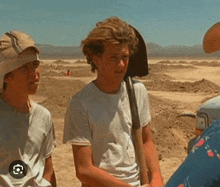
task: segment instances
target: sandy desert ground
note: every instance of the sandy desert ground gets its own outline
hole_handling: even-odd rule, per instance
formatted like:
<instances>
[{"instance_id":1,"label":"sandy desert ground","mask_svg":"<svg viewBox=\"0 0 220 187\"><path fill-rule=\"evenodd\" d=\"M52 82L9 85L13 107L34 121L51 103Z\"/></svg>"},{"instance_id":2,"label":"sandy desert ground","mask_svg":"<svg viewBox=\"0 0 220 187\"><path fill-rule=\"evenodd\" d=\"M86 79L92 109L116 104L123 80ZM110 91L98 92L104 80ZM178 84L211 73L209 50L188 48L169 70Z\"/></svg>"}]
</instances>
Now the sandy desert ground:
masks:
<instances>
[{"instance_id":1,"label":"sandy desert ground","mask_svg":"<svg viewBox=\"0 0 220 187\"><path fill-rule=\"evenodd\" d=\"M220 91L220 64L218 61L198 60L200 61L188 60L149 60L150 73L147 77L137 78L144 83L149 93L152 122L152 130L155 140L156 147L160 160L160 164L165 183L182 162L185 158L187 154L186 150L188 141L194 136L194 131L195 119L188 117L178 116L185 112L195 112L199 105L208 98L218 95ZM62 144L64 117L67 103L69 98L83 88L89 82L95 78L94 74L90 72L90 66L86 64L84 60L43 60L41 66L42 75L41 78L41 85L37 94L32 98L50 110L52 114L54 123L57 142L57 146L53 155L53 162L56 174L58 187L79 187L80 183L75 175L73 156L70 144ZM71 76L64 75L68 69L71 70Z\"/></svg>"}]
</instances>

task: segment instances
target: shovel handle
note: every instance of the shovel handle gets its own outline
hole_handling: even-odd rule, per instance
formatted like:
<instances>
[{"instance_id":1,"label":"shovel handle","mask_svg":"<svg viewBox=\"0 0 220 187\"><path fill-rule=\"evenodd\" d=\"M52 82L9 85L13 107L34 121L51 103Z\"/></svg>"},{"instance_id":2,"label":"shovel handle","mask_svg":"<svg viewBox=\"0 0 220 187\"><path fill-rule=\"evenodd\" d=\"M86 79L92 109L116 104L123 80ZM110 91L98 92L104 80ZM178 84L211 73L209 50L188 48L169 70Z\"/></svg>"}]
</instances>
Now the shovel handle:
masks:
<instances>
[{"instance_id":1,"label":"shovel handle","mask_svg":"<svg viewBox=\"0 0 220 187\"><path fill-rule=\"evenodd\" d=\"M131 77L129 76L126 80L126 86L127 88L130 105L132 121L132 129L134 138L135 148L136 153L139 165L140 171L140 180L142 185L147 184L149 184L148 174L146 165L145 154L143 145L142 132L142 128L140 124L140 120L139 117L137 104L136 100L135 93Z\"/></svg>"}]
</instances>

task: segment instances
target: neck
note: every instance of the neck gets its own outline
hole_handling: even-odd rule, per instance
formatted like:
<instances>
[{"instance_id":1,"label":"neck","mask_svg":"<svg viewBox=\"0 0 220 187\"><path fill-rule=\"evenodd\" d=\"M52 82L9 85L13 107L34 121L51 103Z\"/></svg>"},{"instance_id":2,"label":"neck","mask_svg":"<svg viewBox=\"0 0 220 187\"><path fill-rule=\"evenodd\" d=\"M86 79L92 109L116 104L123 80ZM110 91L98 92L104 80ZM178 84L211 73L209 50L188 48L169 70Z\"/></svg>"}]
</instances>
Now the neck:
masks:
<instances>
[{"instance_id":1,"label":"neck","mask_svg":"<svg viewBox=\"0 0 220 187\"><path fill-rule=\"evenodd\" d=\"M31 107L29 97L28 95L24 95L20 93L16 93L11 90L11 91L6 89L5 91L2 91L1 96L0 94L1 99L9 105L14 109L18 111L18 112L27 113L30 111Z\"/></svg>"},{"instance_id":2,"label":"neck","mask_svg":"<svg viewBox=\"0 0 220 187\"><path fill-rule=\"evenodd\" d=\"M107 81L106 80L97 78L98 79L94 80L94 84L103 92L107 93L108 94L114 94L118 92L120 90L121 82Z\"/></svg>"}]
</instances>

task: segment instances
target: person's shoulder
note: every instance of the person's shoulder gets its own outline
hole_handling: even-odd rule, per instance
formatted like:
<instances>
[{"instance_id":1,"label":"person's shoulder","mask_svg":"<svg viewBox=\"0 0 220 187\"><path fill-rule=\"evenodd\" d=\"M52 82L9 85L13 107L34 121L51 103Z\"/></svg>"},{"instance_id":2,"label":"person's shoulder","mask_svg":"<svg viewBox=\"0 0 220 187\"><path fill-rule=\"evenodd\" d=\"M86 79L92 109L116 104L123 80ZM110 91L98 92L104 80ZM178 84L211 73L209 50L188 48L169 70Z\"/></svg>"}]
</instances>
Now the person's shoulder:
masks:
<instances>
[{"instance_id":1,"label":"person's shoulder","mask_svg":"<svg viewBox=\"0 0 220 187\"><path fill-rule=\"evenodd\" d=\"M146 87L145 86L141 81L134 79L133 80L133 84L136 91L136 89L139 90L145 90L146 92Z\"/></svg>"},{"instance_id":2,"label":"person's shoulder","mask_svg":"<svg viewBox=\"0 0 220 187\"><path fill-rule=\"evenodd\" d=\"M69 103L70 104L72 104L82 102L87 99L92 97L93 95L93 85L92 85L93 83L91 82L88 84L81 90L70 98Z\"/></svg>"},{"instance_id":3,"label":"person's shoulder","mask_svg":"<svg viewBox=\"0 0 220 187\"><path fill-rule=\"evenodd\" d=\"M40 113L46 116L51 117L51 113L48 109L41 105L33 101L31 101L33 106L33 111L36 112Z\"/></svg>"},{"instance_id":4,"label":"person's shoulder","mask_svg":"<svg viewBox=\"0 0 220 187\"><path fill-rule=\"evenodd\" d=\"M91 100L94 95L94 91L93 87L94 88L92 84L94 83L91 82L88 84L81 90L77 93L71 97L68 103L69 108L71 106L78 107L82 105L82 103L88 103L90 99Z\"/></svg>"},{"instance_id":5,"label":"person's shoulder","mask_svg":"<svg viewBox=\"0 0 220 187\"><path fill-rule=\"evenodd\" d=\"M46 108L43 106L33 101L32 100L33 110L32 109L31 114L34 120L32 120L36 122L33 122L38 124L38 125L37 129L38 128L44 129L46 133L49 132L49 131L53 125L51 112Z\"/></svg>"}]
</instances>

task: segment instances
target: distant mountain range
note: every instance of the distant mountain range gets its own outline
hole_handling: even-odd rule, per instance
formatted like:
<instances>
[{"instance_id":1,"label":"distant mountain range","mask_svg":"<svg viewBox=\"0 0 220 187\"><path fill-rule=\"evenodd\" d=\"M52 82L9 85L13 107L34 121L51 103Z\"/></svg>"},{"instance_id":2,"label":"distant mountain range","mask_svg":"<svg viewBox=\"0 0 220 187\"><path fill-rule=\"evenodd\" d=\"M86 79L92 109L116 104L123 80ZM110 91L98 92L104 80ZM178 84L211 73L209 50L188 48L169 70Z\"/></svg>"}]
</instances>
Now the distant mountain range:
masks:
<instances>
[{"instance_id":1,"label":"distant mountain range","mask_svg":"<svg viewBox=\"0 0 220 187\"><path fill-rule=\"evenodd\" d=\"M55 46L48 44L36 44L39 49L40 49L41 53L40 52L40 57L44 59L55 59L59 58L63 59L82 58L84 57L82 53L80 48L77 46Z\"/></svg>"},{"instance_id":2,"label":"distant mountain range","mask_svg":"<svg viewBox=\"0 0 220 187\"><path fill-rule=\"evenodd\" d=\"M219 53L212 54L212 55L204 53L203 48L202 50L202 45L185 46L183 45L171 45L163 47L155 43L147 43L147 52L148 56L150 59L157 58L183 58L187 59L200 58L208 58L219 59L220 56ZM81 51L80 47L76 46L55 46L48 44L36 44L39 48L41 52L40 56L44 59L71 59L84 58L84 56Z\"/></svg>"}]
</instances>

